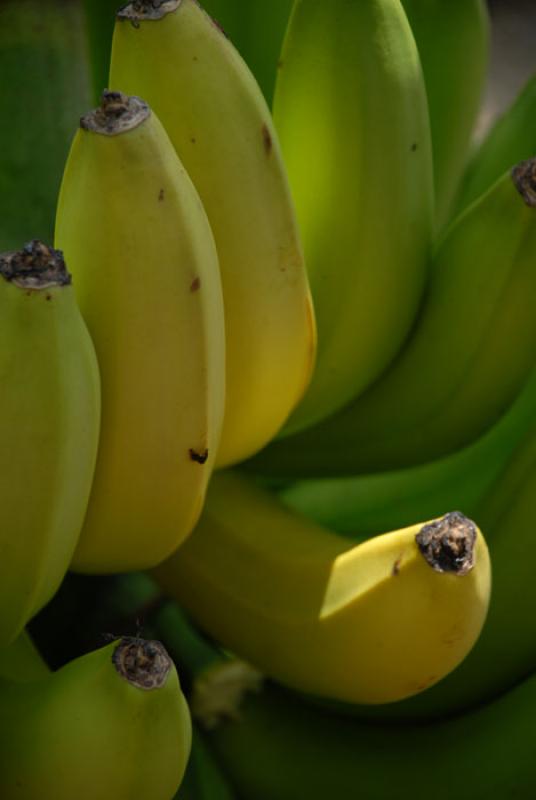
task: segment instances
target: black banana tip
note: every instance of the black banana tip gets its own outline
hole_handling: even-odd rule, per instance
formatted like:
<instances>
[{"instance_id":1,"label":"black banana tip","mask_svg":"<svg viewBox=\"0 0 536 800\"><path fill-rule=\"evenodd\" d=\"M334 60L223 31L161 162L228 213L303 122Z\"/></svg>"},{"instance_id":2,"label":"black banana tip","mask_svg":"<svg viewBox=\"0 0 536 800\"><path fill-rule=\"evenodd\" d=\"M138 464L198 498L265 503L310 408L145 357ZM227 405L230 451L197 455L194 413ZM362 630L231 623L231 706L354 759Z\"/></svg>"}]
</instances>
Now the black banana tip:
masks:
<instances>
[{"instance_id":1,"label":"black banana tip","mask_svg":"<svg viewBox=\"0 0 536 800\"><path fill-rule=\"evenodd\" d=\"M456 511L447 514L441 518L422 527L420 531L416 536L416 542L422 555L430 566L437 571L453 573L461 577L472 570L475 561L474 554L477 533L475 524L462 513Z\"/></svg>"},{"instance_id":2,"label":"black banana tip","mask_svg":"<svg viewBox=\"0 0 536 800\"><path fill-rule=\"evenodd\" d=\"M0 274L7 282L12 282L21 287L26 288L42 289L50 287L67 285L71 283L71 276L66 267L62 251L50 247L39 240L33 240L25 244L21 250L0 253Z\"/></svg>"},{"instance_id":3,"label":"black banana tip","mask_svg":"<svg viewBox=\"0 0 536 800\"><path fill-rule=\"evenodd\" d=\"M524 201L529 207L536 208L536 157L518 163L512 170L512 178L517 189Z\"/></svg>"},{"instance_id":4,"label":"black banana tip","mask_svg":"<svg viewBox=\"0 0 536 800\"><path fill-rule=\"evenodd\" d=\"M158 640L146 640L135 637L123 637L119 642L113 652L112 660L118 672L127 682L136 687L148 691L160 688L165 682L172 665L172 661L165 648Z\"/></svg>"}]
</instances>

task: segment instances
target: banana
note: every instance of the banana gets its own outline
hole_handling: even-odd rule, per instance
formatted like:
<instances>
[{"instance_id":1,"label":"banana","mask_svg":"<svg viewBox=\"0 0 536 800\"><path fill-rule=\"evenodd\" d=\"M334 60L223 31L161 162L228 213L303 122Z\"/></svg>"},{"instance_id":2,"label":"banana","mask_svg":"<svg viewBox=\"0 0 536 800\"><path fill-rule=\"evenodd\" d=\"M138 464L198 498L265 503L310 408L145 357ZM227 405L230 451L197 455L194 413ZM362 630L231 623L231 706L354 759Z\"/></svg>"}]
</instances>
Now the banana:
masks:
<instances>
[{"instance_id":1,"label":"banana","mask_svg":"<svg viewBox=\"0 0 536 800\"><path fill-rule=\"evenodd\" d=\"M446 514L442 519L392 532L359 545L312 523L280 505L275 497L238 474L226 471L213 476L203 515L194 533L175 554L151 573L165 592L182 604L205 630L232 650L281 683L323 697L355 703L385 703L411 696L438 681L461 661L476 641L486 615L490 589L490 567L486 543L475 525L459 513Z\"/></svg>"},{"instance_id":2,"label":"banana","mask_svg":"<svg viewBox=\"0 0 536 800\"><path fill-rule=\"evenodd\" d=\"M531 158L536 152L536 72L527 82L512 104L495 122L484 139L475 150L466 168L456 205L459 214L489 188L502 173L516 163Z\"/></svg>"},{"instance_id":3,"label":"banana","mask_svg":"<svg viewBox=\"0 0 536 800\"><path fill-rule=\"evenodd\" d=\"M274 120L278 131L296 205L318 324L318 351L316 368L307 394L283 430L286 435L312 424L340 408L372 383L395 356L412 325L425 284L433 214L433 183L430 132L424 81L416 47L407 19L398 0L329 0L299 0L295 3L283 48L274 97Z\"/></svg>"},{"instance_id":4,"label":"banana","mask_svg":"<svg viewBox=\"0 0 536 800\"><path fill-rule=\"evenodd\" d=\"M254 453L274 437L301 398L311 375L315 348L315 324L308 283L286 175L269 112L261 92L244 62L216 25L194 0L168 0L156 8L150 0L137 1L119 11L113 40L110 83L145 97L160 117L203 202L213 230L220 262L225 310L226 340L226 406L221 440L216 459L217 467L234 463Z\"/></svg>"},{"instance_id":5,"label":"banana","mask_svg":"<svg viewBox=\"0 0 536 800\"><path fill-rule=\"evenodd\" d=\"M519 392L536 358L536 158L517 165L453 223L437 246L426 298L410 339L392 366L367 392L319 426L272 445L250 464L254 471L278 477L340 475L390 470L428 462L472 443L495 423Z\"/></svg>"},{"instance_id":6,"label":"banana","mask_svg":"<svg viewBox=\"0 0 536 800\"><path fill-rule=\"evenodd\" d=\"M485 0L401 0L416 40L423 69L430 116L434 170L436 223L440 226L446 222L469 152L473 131L480 108L488 72L490 48L490 19ZM512 165L507 163L501 172ZM536 152L535 147L526 157Z\"/></svg>"},{"instance_id":7,"label":"banana","mask_svg":"<svg viewBox=\"0 0 536 800\"><path fill-rule=\"evenodd\" d=\"M73 800L130 800L134 797L149 797L153 800L169 800L180 785L190 750L191 725L189 713L173 663L160 642L127 637L80 657L44 678L25 683L0 679L0 705L3 723L0 738L0 794L3 800Z\"/></svg>"},{"instance_id":8,"label":"banana","mask_svg":"<svg viewBox=\"0 0 536 800\"><path fill-rule=\"evenodd\" d=\"M0 221L0 251L18 248L22 242L32 239L52 240L57 194L73 128L89 100L90 87L85 22L80 4L61 0L3 0L0 4L0 73L1 77L0 110L0 195L3 199Z\"/></svg>"},{"instance_id":9,"label":"banana","mask_svg":"<svg viewBox=\"0 0 536 800\"><path fill-rule=\"evenodd\" d=\"M313 709L277 687L269 686L262 694L248 697L236 719L227 720L217 728L207 733L209 743L221 766L242 800L323 800L327 797L372 800L410 797L414 800L427 800L432 796L438 800L480 800L533 797L534 789L534 708L536 701L536 674L488 705L465 715L429 725L372 724Z\"/></svg>"},{"instance_id":10,"label":"banana","mask_svg":"<svg viewBox=\"0 0 536 800\"><path fill-rule=\"evenodd\" d=\"M72 566L80 572L117 572L153 566L173 551L190 532L200 512L219 441L225 396L223 304L216 252L209 224L198 196L157 117L142 100L115 92L104 92L101 107L83 117L66 165L57 212L56 240L71 263L80 306L94 340L102 377L102 426L96 470L86 518Z\"/></svg>"},{"instance_id":11,"label":"banana","mask_svg":"<svg viewBox=\"0 0 536 800\"><path fill-rule=\"evenodd\" d=\"M99 376L94 348L76 302L70 277L61 254L35 239L21 250L0 254L0 315L2 319L2 335L0 345L0 378L3 386L0 402L0 590L0 646L12 643L24 626L54 595L66 573L80 534L89 496L97 451L100 409Z\"/></svg>"},{"instance_id":12,"label":"banana","mask_svg":"<svg viewBox=\"0 0 536 800\"><path fill-rule=\"evenodd\" d=\"M536 405L536 368L533 368L526 383L512 404L494 426L472 444L441 459L408 468L374 474L301 480L279 489L278 494L281 500L296 512L303 514L317 523L341 533L370 535L408 525L419 516L424 519L440 516L447 508L463 508L467 515L477 518L481 502L486 493L505 469L509 459L524 439L536 439L534 412Z\"/></svg>"}]
</instances>

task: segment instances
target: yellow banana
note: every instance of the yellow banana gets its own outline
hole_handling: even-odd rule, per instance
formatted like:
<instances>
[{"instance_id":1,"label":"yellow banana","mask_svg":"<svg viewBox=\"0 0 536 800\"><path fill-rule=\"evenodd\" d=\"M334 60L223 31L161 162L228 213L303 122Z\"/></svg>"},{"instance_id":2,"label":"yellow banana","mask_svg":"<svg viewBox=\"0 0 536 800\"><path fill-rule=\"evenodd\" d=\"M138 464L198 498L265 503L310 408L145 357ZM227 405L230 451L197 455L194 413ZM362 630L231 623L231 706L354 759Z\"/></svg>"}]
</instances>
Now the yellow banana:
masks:
<instances>
[{"instance_id":1,"label":"yellow banana","mask_svg":"<svg viewBox=\"0 0 536 800\"><path fill-rule=\"evenodd\" d=\"M193 527L200 512L218 444L224 405L224 338L223 307L217 257L211 232L203 207L160 122L141 99L113 92L104 92L101 107L83 117L65 169L58 206L56 239L71 263L79 302L95 344L102 376L102 426L96 472L84 526L72 567L83 572L113 572L153 566L174 550Z\"/></svg>"},{"instance_id":2,"label":"yellow banana","mask_svg":"<svg viewBox=\"0 0 536 800\"><path fill-rule=\"evenodd\" d=\"M181 603L201 626L224 645L276 680L302 691L328 698L377 705L411 696L440 680L464 658L477 639L486 616L490 590L490 563L485 541L473 522L456 512L429 523L394 531L359 544L320 527L283 507L274 496L235 473L225 472L214 475L199 525L185 544L153 572L163 590Z\"/></svg>"},{"instance_id":3,"label":"yellow banana","mask_svg":"<svg viewBox=\"0 0 536 800\"><path fill-rule=\"evenodd\" d=\"M68 568L81 530L89 496L97 449L100 410L99 377L94 348L79 310L62 254L37 241L32 241L20 251L0 254L0 313L2 320L2 336L0 342L0 377L2 384L0 405L0 646L14 640L29 619L49 601L58 588Z\"/></svg>"},{"instance_id":4,"label":"yellow banana","mask_svg":"<svg viewBox=\"0 0 536 800\"><path fill-rule=\"evenodd\" d=\"M190 715L172 662L161 643L133 638L123 639L81 657L43 678L22 682L0 679L0 710L2 722L0 737L0 796L5 800L129 800L135 797L146 797L152 800L169 800L180 785L190 750L191 732Z\"/></svg>"},{"instance_id":5,"label":"yellow banana","mask_svg":"<svg viewBox=\"0 0 536 800\"><path fill-rule=\"evenodd\" d=\"M161 4L140 0L128 4L118 13L112 48L110 84L144 97L160 117L205 206L215 237L220 262L225 309L226 341L226 408L217 466L232 464L254 453L274 437L304 393L312 371L316 338L310 293L286 175L270 114L258 85L235 49L195 0L170 0Z\"/></svg>"},{"instance_id":6,"label":"yellow banana","mask_svg":"<svg viewBox=\"0 0 536 800\"><path fill-rule=\"evenodd\" d=\"M285 427L286 434L305 427L330 414L361 392L383 371L399 349L413 321L424 288L433 217L433 180L429 121L424 81L415 42L399 0L296 0L282 53L274 98L274 114L297 211L318 324L318 353L316 369L306 396Z\"/></svg>"}]
</instances>

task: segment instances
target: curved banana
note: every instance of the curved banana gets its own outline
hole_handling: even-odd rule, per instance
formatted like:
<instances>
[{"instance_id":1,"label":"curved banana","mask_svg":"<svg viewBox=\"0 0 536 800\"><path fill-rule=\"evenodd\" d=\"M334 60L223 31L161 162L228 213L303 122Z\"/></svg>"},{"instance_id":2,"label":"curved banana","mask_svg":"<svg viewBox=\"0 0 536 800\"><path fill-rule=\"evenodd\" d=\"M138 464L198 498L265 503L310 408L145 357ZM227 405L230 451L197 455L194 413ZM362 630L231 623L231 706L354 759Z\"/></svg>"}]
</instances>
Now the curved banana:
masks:
<instances>
[{"instance_id":1,"label":"curved banana","mask_svg":"<svg viewBox=\"0 0 536 800\"><path fill-rule=\"evenodd\" d=\"M82 5L62 0L4 0L0 4L0 72L1 78L0 109L0 195L3 199L0 221L0 251L19 247L21 242L36 238L48 241L52 240L56 199L73 129L89 100L90 93L85 21Z\"/></svg>"},{"instance_id":2,"label":"curved banana","mask_svg":"<svg viewBox=\"0 0 536 800\"><path fill-rule=\"evenodd\" d=\"M130 3L119 12L114 33L110 79L112 84L145 97L160 117L205 206L214 234L220 262L225 312L226 340L226 407L221 439L216 461L218 467L249 457L274 437L304 393L312 371L316 339L313 311L296 223L283 162L269 112L261 92L236 50L195 0L169 0L156 10L152 2Z\"/></svg>"},{"instance_id":3,"label":"curved banana","mask_svg":"<svg viewBox=\"0 0 536 800\"><path fill-rule=\"evenodd\" d=\"M475 150L466 168L456 205L457 212L460 213L486 191L500 176L505 171L514 164L533 157L536 152L536 72L527 82L512 104L495 122L484 139Z\"/></svg>"},{"instance_id":4,"label":"curved banana","mask_svg":"<svg viewBox=\"0 0 536 800\"><path fill-rule=\"evenodd\" d=\"M358 544L317 526L283 507L276 498L235 473L224 472L214 475L199 525L187 542L152 573L164 591L183 604L197 622L214 637L268 675L289 686L324 697L371 704L391 702L424 690L452 670L466 655L476 640L486 615L490 589L490 566L485 541L472 522L456 512L426 525L415 525Z\"/></svg>"},{"instance_id":5,"label":"curved banana","mask_svg":"<svg viewBox=\"0 0 536 800\"><path fill-rule=\"evenodd\" d=\"M56 241L64 250L72 268L79 302L95 344L102 378L102 426L96 470L87 515L72 566L77 571L103 573L151 567L169 555L191 531L200 512L219 441L224 401L224 338L223 305L216 252L209 225L198 196L158 119L141 99L114 92L104 92L101 107L83 117L66 166L58 205Z\"/></svg>"},{"instance_id":6,"label":"curved banana","mask_svg":"<svg viewBox=\"0 0 536 800\"><path fill-rule=\"evenodd\" d=\"M463 508L467 515L479 519L478 512L482 499L493 483L505 469L509 459L524 440L536 439L534 412L536 405L536 368L533 368L526 383L512 404L498 422L474 443L441 459L402 469L365 475L320 478L298 481L277 491L280 499L293 510L339 533L370 535L408 525L417 518L427 519L441 515L447 508Z\"/></svg>"},{"instance_id":7,"label":"curved banana","mask_svg":"<svg viewBox=\"0 0 536 800\"><path fill-rule=\"evenodd\" d=\"M0 342L0 375L2 383L0 404L0 646L12 642L26 624L54 595L66 573L78 540L87 506L96 458L100 415L99 373L94 349L77 304L62 254L36 240L29 243L20 251L0 254L0 315L2 319L2 334Z\"/></svg>"},{"instance_id":8,"label":"curved banana","mask_svg":"<svg viewBox=\"0 0 536 800\"><path fill-rule=\"evenodd\" d=\"M274 120L278 131L294 197L317 318L319 339L316 369L308 392L284 429L285 434L304 428L340 408L373 382L397 353L414 319L424 287L433 216L431 143L425 88L417 50L407 19L398 0L299 0L295 3L282 53L274 100Z\"/></svg>"},{"instance_id":9,"label":"curved banana","mask_svg":"<svg viewBox=\"0 0 536 800\"><path fill-rule=\"evenodd\" d=\"M0 706L2 713L2 733L0 737L0 794L3 800L50 800L130 800L134 797L149 797L153 800L169 800L180 785L189 755L191 734L190 716L173 663L160 642L129 638L123 639L80 657L45 678L23 683L0 678Z\"/></svg>"},{"instance_id":10,"label":"curved banana","mask_svg":"<svg viewBox=\"0 0 536 800\"><path fill-rule=\"evenodd\" d=\"M490 42L490 22L486 0L401 0L417 43L424 74L430 117L434 170L436 224L441 225L448 221L448 216L469 152L473 130L476 122L488 73ZM514 162L506 164L497 177ZM535 149L525 157L535 153Z\"/></svg>"},{"instance_id":11,"label":"curved banana","mask_svg":"<svg viewBox=\"0 0 536 800\"><path fill-rule=\"evenodd\" d=\"M515 398L536 360L536 158L520 164L505 175L449 228L437 247L425 302L411 335L401 354L375 385L340 412L314 428L272 445L250 463L252 470L281 477L355 474L395 469L428 462L470 444L492 426Z\"/></svg>"},{"instance_id":12,"label":"curved banana","mask_svg":"<svg viewBox=\"0 0 536 800\"><path fill-rule=\"evenodd\" d=\"M261 694L247 698L236 718L227 720L207 735L211 748L242 800L323 800L327 797L342 798L360 797L364 800L410 797L414 800L428 800L432 794L438 800L488 800L492 798L529 798L534 793L534 708L536 701L536 678L535 674L493 702L473 712L431 725L371 724L314 709L272 685Z\"/></svg>"}]
</instances>

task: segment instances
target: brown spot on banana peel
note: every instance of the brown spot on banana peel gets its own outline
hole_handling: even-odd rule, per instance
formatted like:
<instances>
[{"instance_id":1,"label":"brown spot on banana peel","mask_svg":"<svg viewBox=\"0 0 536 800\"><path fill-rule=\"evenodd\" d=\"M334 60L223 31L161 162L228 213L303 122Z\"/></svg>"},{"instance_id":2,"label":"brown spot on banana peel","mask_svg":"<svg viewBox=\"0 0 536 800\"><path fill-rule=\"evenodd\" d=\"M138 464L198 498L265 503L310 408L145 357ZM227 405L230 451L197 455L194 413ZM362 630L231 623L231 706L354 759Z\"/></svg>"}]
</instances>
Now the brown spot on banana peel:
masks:
<instances>
[{"instance_id":1,"label":"brown spot on banana peel","mask_svg":"<svg viewBox=\"0 0 536 800\"><path fill-rule=\"evenodd\" d=\"M193 280L190 286L190 292L194 293L198 291L199 290L201 285L201 281L199 276L198 276L193 279Z\"/></svg>"},{"instance_id":2,"label":"brown spot on banana peel","mask_svg":"<svg viewBox=\"0 0 536 800\"><path fill-rule=\"evenodd\" d=\"M439 572L446 572L461 576L465 575L474 568L474 553L477 533L475 524L468 518L460 512L454 511L422 527L415 539L421 553L428 564L435 570Z\"/></svg>"},{"instance_id":3,"label":"brown spot on banana peel","mask_svg":"<svg viewBox=\"0 0 536 800\"><path fill-rule=\"evenodd\" d=\"M536 208L536 157L521 162L512 168L511 174L514 184L528 207Z\"/></svg>"},{"instance_id":4,"label":"brown spot on banana peel","mask_svg":"<svg viewBox=\"0 0 536 800\"><path fill-rule=\"evenodd\" d=\"M192 448L189 448L189 454L190 460L203 465L207 461L209 452L207 448L203 451L199 452Z\"/></svg>"},{"instance_id":5,"label":"brown spot on banana peel","mask_svg":"<svg viewBox=\"0 0 536 800\"><path fill-rule=\"evenodd\" d=\"M164 685L172 665L172 661L165 648L158 640L146 640L135 637L123 637L118 644L112 655L112 661L117 671L127 682L136 687L146 691L157 689Z\"/></svg>"},{"instance_id":6,"label":"brown spot on banana peel","mask_svg":"<svg viewBox=\"0 0 536 800\"><path fill-rule=\"evenodd\" d=\"M272 137L269 130L265 122L262 127L262 132L263 144L265 151L268 156L270 155L273 147Z\"/></svg>"},{"instance_id":7,"label":"brown spot on banana peel","mask_svg":"<svg viewBox=\"0 0 536 800\"><path fill-rule=\"evenodd\" d=\"M6 281L11 282L21 288L42 290L55 286L63 286L71 284L71 276L66 267L62 251L49 247L39 240L30 240L21 250L0 253L0 274ZM51 299L51 294L46 294L46 300ZM31 290L26 294L32 294Z\"/></svg>"}]
</instances>

